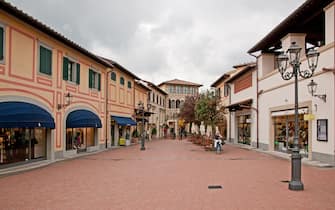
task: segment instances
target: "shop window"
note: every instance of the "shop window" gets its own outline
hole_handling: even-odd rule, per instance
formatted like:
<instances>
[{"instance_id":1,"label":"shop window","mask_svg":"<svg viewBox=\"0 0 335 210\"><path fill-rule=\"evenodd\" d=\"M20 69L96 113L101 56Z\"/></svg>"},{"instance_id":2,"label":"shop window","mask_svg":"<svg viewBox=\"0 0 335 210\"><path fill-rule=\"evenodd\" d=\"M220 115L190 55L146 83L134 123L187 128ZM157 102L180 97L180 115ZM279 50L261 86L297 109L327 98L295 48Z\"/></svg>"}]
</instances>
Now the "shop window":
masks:
<instances>
[{"instance_id":1,"label":"shop window","mask_svg":"<svg viewBox=\"0 0 335 210\"><path fill-rule=\"evenodd\" d=\"M101 74L91 69L89 69L89 88L94 89L96 89L100 91L101 89Z\"/></svg>"},{"instance_id":2,"label":"shop window","mask_svg":"<svg viewBox=\"0 0 335 210\"><path fill-rule=\"evenodd\" d=\"M113 72L111 74L111 80L116 81L116 74L117 73Z\"/></svg>"},{"instance_id":3,"label":"shop window","mask_svg":"<svg viewBox=\"0 0 335 210\"><path fill-rule=\"evenodd\" d=\"M238 129L238 143L246 144L250 145L251 137L251 115L242 115L237 117Z\"/></svg>"},{"instance_id":4,"label":"shop window","mask_svg":"<svg viewBox=\"0 0 335 210\"><path fill-rule=\"evenodd\" d=\"M51 75L52 73L52 49L49 48L43 45L40 45L39 50L39 72L44 74Z\"/></svg>"},{"instance_id":5,"label":"shop window","mask_svg":"<svg viewBox=\"0 0 335 210\"><path fill-rule=\"evenodd\" d=\"M3 61L4 59L4 51L5 53L4 46L4 39L5 41L4 37L5 39L4 32L4 27L0 26L0 61Z\"/></svg>"},{"instance_id":6,"label":"shop window","mask_svg":"<svg viewBox=\"0 0 335 210\"><path fill-rule=\"evenodd\" d=\"M130 81L128 81L128 88L131 89L132 85Z\"/></svg>"},{"instance_id":7,"label":"shop window","mask_svg":"<svg viewBox=\"0 0 335 210\"><path fill-rule=\"evenodd\" d=\"M75 82L76 84L80 84L80 64L66 57L64 57L63 60L63 79L67 81Z\"/></svg>"}]
</instances>

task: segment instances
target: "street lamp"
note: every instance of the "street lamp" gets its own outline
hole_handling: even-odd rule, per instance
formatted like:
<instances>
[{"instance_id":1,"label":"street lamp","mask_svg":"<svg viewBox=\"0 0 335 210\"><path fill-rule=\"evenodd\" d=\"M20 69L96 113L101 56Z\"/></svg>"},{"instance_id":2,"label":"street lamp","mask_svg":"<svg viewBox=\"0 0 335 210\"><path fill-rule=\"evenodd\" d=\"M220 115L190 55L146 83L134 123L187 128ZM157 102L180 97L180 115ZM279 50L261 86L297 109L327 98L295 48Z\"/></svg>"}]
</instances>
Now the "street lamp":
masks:
<instances>
[{"instance_id":1,"label":"street lamp","mask_svg":"<svg viewBox=\"0 0 335 210\"><path fill-rule=\"evenodd\" d=\"M326 101L326 94L315 94L317 87L318 84L312 80L311 81L308 85L307 84L308 90L309 92L312 96L317 97L324 101L325 103Z\"/></svg>"},{"instance_id":2,"label":"street lamp","mask_svg":"<svg viewBox=\"0 0 335 210\"><path fill-rule=\"evenodd\" d=\"M64 95L65 97L65 102L67 103L63 104L57 104L57 109L59 110L65 107L70 105L72 98L73 97L70 93L69 91L68 93Z\"/></svg>"},{"instance_id":3,"label":"street lamp","mask_svg":"<svg viewBox=\"0 0 335 210\"><path fill-rule=\"evenodd\" d=\"M319 53L315 49L311 49L306 55L308 62L309 69L305 70L300 70L300 54L301 48L294 42L292 42L290 47L286 53L282 53L277 57L278 65L278 70L284 80L290 80L294 75L295 85L295 125L294 142L294 147L292 151L291 160L291 180L289 183L289 189L299 191L305 189L301 180L301 157L298 142L298 136L299 132L298 119L298 74L303 78L311 78L317 66L318 59ZM292 69L287 69L287 61L292 67Z\"/></svg>"},{"instance_id":4,"label":"street lamp","mask_svg":"<svg viewBox=\"0 0 335 210\"><path fill-rule=\"evenodd\" d=\"M138 113L142 115L141 119L142 123L142 127L141 142L141 146L140 150L145 150L144 141L145 143L145 138L144 134L145 136L144 127L144 106L143 102L140 101L138 104Z\"/></svg>"}]
</instances>

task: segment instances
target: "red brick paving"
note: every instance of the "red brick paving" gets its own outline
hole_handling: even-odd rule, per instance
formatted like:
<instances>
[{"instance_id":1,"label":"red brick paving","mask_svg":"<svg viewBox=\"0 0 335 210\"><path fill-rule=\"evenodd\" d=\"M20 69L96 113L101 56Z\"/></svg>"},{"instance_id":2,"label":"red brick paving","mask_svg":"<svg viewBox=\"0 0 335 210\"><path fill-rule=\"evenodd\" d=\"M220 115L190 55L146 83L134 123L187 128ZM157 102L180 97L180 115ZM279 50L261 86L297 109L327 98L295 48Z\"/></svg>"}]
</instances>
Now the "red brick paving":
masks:
<instances>
[{"instance_id":1,"label":"red brick paving","mask_svg":"<svg viewBox=\"0 0 335 210\"><path fill-rule=\"evenodd\" d=\"M307 166L303 166L302 171L305 190L300 192L293 192L288 189L288 185L280 180L288 180L290 176L290 161L276 158L265 154L247 150L224 144L224 152L220 155L206 151L201 147L186 141L160 140L146 144L147 151L139 151L140 145L108 151L71 160L56 163L46 167L6 177L0 178L0 209L100 209L171 209L175 210L222 209L335 209L335 169L324 169ZM214 190L209 190L207 185L222 185L224 189Z\"/></svg>"}]
</instances>

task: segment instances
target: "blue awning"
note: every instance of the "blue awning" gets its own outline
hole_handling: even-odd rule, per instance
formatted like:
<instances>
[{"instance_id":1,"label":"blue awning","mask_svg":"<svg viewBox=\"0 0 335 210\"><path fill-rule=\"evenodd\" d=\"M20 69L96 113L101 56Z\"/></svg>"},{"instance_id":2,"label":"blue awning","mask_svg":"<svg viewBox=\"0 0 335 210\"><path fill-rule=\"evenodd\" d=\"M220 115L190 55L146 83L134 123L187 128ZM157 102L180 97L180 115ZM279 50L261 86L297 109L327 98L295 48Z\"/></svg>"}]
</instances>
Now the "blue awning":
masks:
<instances>
[{"instance_id":1,"label":"blue awning","mask_svg":"<svg viewBox=\"0 0 335 210\"><path fill-rule=\"evenodd\" d=\"M29 103L21 102L0 102L0 128L32 128L41 127L54 129L55 125L54 120L50 113L38 106Z\"/></svg>"},{"instance_id":2,"label":"blue awning","mask_svg":"<svg viewBox=\"0 0 335 210\"><path fill-rule=\"evenodd\" d=\"M136 122L129 117L112 116L111 116L117 123L119 125L124 126L128 125L129 126L133 126L137 125Z\"/></svg>"},{"instance_id":3,"label":"blue awning","mask_svg":"<svg viewBox=\"0 0 335 210\"><path fill-rule=\"evenodd\" d=\"M66 122L66 127L69 128L77 128L92 127L101 128L102 126L100 118L97 115L90 111L86 110L78 110L71 112L68 116Z\"/></svg>"}]
</instances>

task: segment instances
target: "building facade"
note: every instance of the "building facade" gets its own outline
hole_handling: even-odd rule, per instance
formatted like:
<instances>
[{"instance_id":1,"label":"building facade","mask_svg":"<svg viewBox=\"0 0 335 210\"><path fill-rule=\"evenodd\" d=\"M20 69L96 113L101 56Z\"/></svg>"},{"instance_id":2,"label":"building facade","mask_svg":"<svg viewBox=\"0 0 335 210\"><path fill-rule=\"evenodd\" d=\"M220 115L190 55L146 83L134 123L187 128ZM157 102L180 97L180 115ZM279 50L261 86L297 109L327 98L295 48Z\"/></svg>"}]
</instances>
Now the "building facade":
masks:
<instances>
[{"instance_id":1,"label":"building facade","mask_svg":"<svg viewBox=\"0 0 335 210\"><path fill-rule=\"evenodd\" d=\"M246 143L264 150L288 153L292 152L295 123L294 121L295 91L294 79L284 80L279 72L276 59L280 52L286 52L293 41L301 48L300 70L304 70L309 68L306 54L310 48L316 47L319 54L318 64L311 78L307 79L298 76L298 111L299 125L298 142L301 154L308 159L321 161L334 164L335 138L335 117L334 113L335 99L334 41L334 1L329 0L325 1L308 0L276 27L252 48L248 52L257 58L255 67L239 71L224 82L230 85L231 101L227 107L232 118L232 124L231 135L236 143ZM312 81L318 83L317 94L313 95L307 90ZM292 70L292 66L288 66L288 70Z\"/></svg>"},{"instance_id":2,"label":"building facade","mask_svg":"<svg viewBox=\"0 0 335 210\"><path fill-rule=\"evenodd\" d=\"M147 91L137 91L136 82L139 78L120 65L110 60L95 55L6 2L0 1L0 8L0 146L0 167L9 167L17 164L33 162L37 160L51 160L73 156L81 152L89 152L103 149L120 144L121 137L127 139L131 131L136 125L134 116L137 100L147 101Z\"/></svg>"},{"instance_id":3,"label":"building facade","mask_svg":"<svg viewBox=\"0 0 335 210\"><path fill-rule=\"evenodd\" d=\"M185 102L185 98L188 96L197 96L199 93L199 89L202 85L186 81L175 79L174 80L166 81L158 85L158 87L168 93L167 110L167 124L169 128L168 134L173 135L180 135L181 124L180 121L178 126L178 124L180 108L183 104ZM185 125L185 129L188 130L187 127L189 125Z\"/></svg>"},{"instance_id":4,"label":"building facade","mask_svg":"<svg viewBox=\"0 0 335 210\"><path fill-rule=\"evenodd\" d=\"M151 135L152 136L150 137L159 138L163 137L167 135L166 120L166 106L167 102L168 94L160 88L151 82L145 81L145 82L150 89L151 90L148 99L149 99L148 103L150 104L150 112L152 112L152 114L149 118L149 131Z\"/></svg>"}]
</instances>

